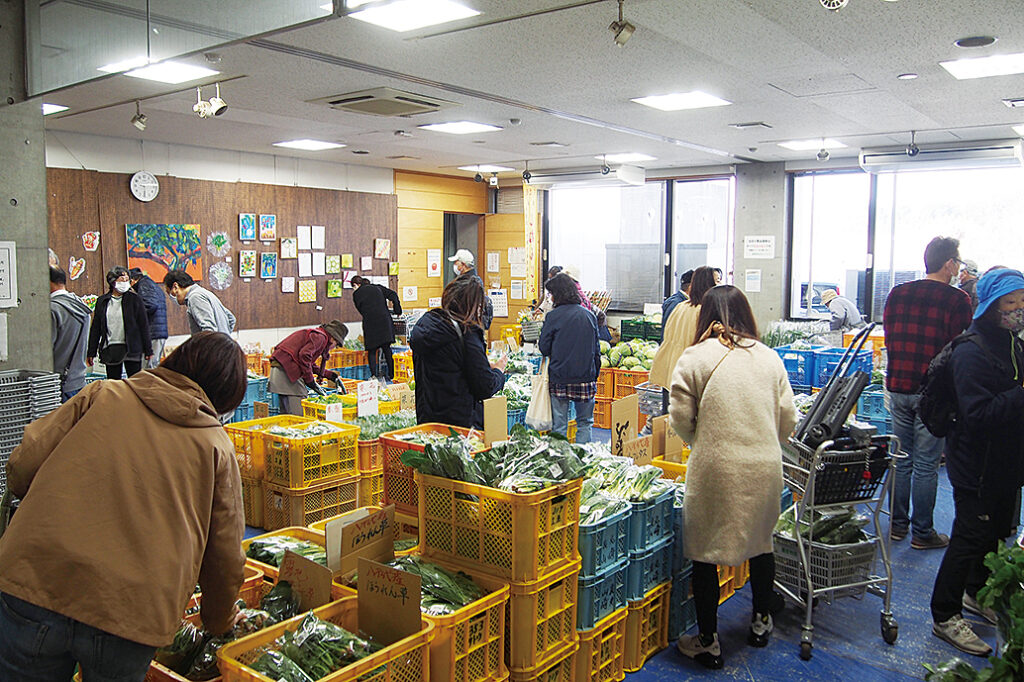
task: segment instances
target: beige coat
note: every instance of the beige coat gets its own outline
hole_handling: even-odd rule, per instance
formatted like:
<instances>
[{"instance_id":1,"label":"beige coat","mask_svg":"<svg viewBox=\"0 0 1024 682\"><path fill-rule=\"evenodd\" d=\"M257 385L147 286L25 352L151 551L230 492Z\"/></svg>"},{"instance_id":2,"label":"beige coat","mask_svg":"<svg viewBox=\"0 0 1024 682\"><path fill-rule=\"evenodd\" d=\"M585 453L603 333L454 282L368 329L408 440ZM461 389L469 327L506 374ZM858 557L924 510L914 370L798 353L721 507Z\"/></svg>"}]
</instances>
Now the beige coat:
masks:
<instances>
[{"instance_id":1,"label":"beige coat","mask_svg":"<svg viewBox=\"0 0 1024 682\"><path fill-rule=\"evenodd\" d=\"M171 643L196 582L202 587L202 620L209 630L218 634L230 628L234 602L243 579L244 556L240 547L244 529L239 472L231 444L203 391L187 377L160 367L123 381L93 382L60 409L26 427L22 444L11 454L7 470L10 489L23 500L0 544L0 591L124 638L155 647Z\"/></svg>"},{"instance_id":2,"label":"beige coat","mask_svg":"<svg viewBox=\"0 0 1024 682\"><path fill-rule=\"evenodd\" d=\"M787 440L796 422L793 396L783 363L775 352L757 341L750 348L727 348L716 336L687 349L678 360L671 384L670 423L682 439L693 445L688 463L684 510L684 552L688 558L707 563L735 566L754 556L772 552L772 531L780 512L780 496L783 485L780 442Z\"/></svg>"},{"instance_id":3,"label":"beige coat","mask_svg":"<svg viewBox=\"0 0 1024 682\"><path fill-rule=\"evenodd\" d=\"M684 302L676 306L664 324L663 335L663 342L659 347L652 364L650 375L650 381L656 385L663 387L669 387L677 363L684 350L693 344L700 312L700 305L694 306Z\"/></svg>"}]
</instances>

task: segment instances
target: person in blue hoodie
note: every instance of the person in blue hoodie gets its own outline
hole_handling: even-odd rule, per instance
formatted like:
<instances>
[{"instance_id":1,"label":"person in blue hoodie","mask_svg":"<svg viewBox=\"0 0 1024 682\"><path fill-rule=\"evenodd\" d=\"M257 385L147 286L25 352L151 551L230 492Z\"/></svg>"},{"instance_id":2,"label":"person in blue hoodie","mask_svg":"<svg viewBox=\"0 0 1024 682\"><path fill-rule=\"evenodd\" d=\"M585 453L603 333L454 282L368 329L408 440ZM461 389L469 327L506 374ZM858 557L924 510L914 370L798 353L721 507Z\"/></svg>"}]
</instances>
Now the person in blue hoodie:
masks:
<instances>
[{"instance_id":1,"label":"person in blue hoodie","mask_svg":"<svg viewBox=\"0 0 1024 682\"><path fill-rule=\"evenodd\" d=\"M566 436L570 400L576 409L577 432L576 443L587 443L591 441L594 405L597 389L597 380L601 365L596 315L583 307L575 280L563 272L546 281L545 288L551 293L554 309L546 315L539 342L539 351L549 359L548 378L552 405L553 431Z\"/></svg>"},{"instance_id":2,"label":"person in blue hoodie","mask_svg":"<svg viewBox=\"0 0 1024 682\"><path fill-rule=\"evenodd\" d=\"M1024 329L1024 277L1019 270L1000 268L987 271L977 283L978 305L966 334L971 338L954 346L951 363L959 413L947 439L946 456L948 477L953 488L955 515L950 540L936 578L931 601L933 634L965 652L982 657L991 654L990 646L978 637L962 615L963 609L995 624L995 612L980 606L975 597L990 575L983 561L986 554L995 550L1012 526L1016 495L1024 481L1024 350L1024 344L1018 336Z\"/></svg>"},{"instance_id":3,"label":"person in blue hoodie","mask_svg":"<svg viewBox=\"0 0 1024 682\"><path fill-rule=\"evenodd\" d=\"M444 289L441 307L432 309L423 315L413 328L409 338L416 375L415 395L418 424L434 422L470 428L483 428L483 400L492 397L504 387L505 357L492 365L488 359L483 333L484 292L480 282L472 278L456 278Z\"/></svg>"}]
</instances>

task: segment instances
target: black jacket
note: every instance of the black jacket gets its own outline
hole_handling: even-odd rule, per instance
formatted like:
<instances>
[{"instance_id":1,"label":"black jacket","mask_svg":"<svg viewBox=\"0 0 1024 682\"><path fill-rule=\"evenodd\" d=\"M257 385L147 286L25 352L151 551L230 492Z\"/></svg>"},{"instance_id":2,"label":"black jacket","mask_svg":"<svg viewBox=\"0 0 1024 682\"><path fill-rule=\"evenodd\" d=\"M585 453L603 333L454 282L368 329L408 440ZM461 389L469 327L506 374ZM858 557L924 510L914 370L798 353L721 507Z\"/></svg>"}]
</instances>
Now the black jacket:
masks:
<instances>
[{"instance_id":1,"label":"black jacket","mask_svg":"<svg viewBox=\"0 0 1024 682\"><path fill-rule=\"evenodd\" d=\"M545 317L538 346L541 353L549 358L548 375L550 384L578 384L596 381L601 366L596 317L592 313L579 304L564 304L554 308Z\"/></svg>"},{"instance_id":2,"label":"black jacket","mask_svg":"<svg viewBox=\"0 0 1024 682\"><path fill-rule=\"evenodd\" d=\"M483 400L491 397L504 387L505 377L501 371L490 367L481 329L457 326L443 309L432 309L422 316L413 329L410 340L416 372L416 406L418 423L436 422L466 427L483 428Z\"/></svg>"},{"instance_id":3,"label":"black jacket","mask_svg":"<svg viewBox=\"0 0 1024 682\"><path fill-rule=\"evenodd\" d=\"M130 289L122 295L122 313L129 356L152 356L152 349L146 309L141 297ZM107 308L112 295L109 291L97 298L90 330L87 358L96 358L97 351L107 345L108 331L106 316Z\"/></svg>"},{"instance_id":4,"label":"black jacket","mask_svg":"<svg viewBox=\"0 0 1024 682\"><path fill-rule=\"evenodd\" d=\"M1024 343L1008 331L982 320L976 320L967 331L977 333L985 347L997 362L973 341L959 344L952 355L952 366L959 410L957 419L950 433L946 450L948 476L954 488L978 492L986 496L1011 494L1024 483L1024 380Z\"/></svg>"},{"instance_id":5,"label":"black jacket","mask_svg":"<svg viewBox=\"0 0 1024 682\"><path fill-rule=\"evenodd\" d=\"M481 278L477 273L474 267L459 276L457 279L462 279L466 278L476 280L480 285L484 293L484 310L480 318L485 330L489 330L493 319L493 305L488 295L488 291Z\"/></svg>"},{"instance_id":6,"label":"black jacket","mask_svg":"<svg viewBox=\"0 0 1024 682\"><path fill-rule=\"evenodd\" d=\"M142 297L147 313L151 339L164 339L168 338L166 306L166 295L163 289L154 282L149 276L144 274L135 285L134 289Z\"/></svg>"},{"instance_id":7,"label":"black jacket","mask_svg":"<svg viewBox=\"0 0 1024 682\"><path fill-rule=\"evenodd\" d=\"M393 304L394 314L398 315L402 314L402 307L397 293L390 289L376 284L368 283L362 285L352 293L353 302L363 319L363 333L365 349L369 350L390 345L395 341L394 329L391 314L386 306L389 299Z\"/></svg>"}]
</instances>

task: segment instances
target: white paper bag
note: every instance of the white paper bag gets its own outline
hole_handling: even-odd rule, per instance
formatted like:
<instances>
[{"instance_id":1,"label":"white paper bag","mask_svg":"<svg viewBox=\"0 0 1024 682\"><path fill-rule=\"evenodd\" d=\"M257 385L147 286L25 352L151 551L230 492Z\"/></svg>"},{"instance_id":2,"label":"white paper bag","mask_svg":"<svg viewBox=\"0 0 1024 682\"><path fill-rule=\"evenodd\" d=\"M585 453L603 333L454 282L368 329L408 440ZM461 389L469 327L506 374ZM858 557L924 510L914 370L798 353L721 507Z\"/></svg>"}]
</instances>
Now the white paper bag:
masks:
<instances>
[{"instance_id":1,"label":"white paper bag","mask_svg":"<svg viewBox=\"0 0 1024 682\"><path fill-rule=\"evenodd\" d=\"M551 400L549 391L548 368L548 359L544 358L540 372L532 377L532 394L530 404L526 416L526 424L530 427L539 431L550 431L553 424Z\"/></svg>"}]
</instances>

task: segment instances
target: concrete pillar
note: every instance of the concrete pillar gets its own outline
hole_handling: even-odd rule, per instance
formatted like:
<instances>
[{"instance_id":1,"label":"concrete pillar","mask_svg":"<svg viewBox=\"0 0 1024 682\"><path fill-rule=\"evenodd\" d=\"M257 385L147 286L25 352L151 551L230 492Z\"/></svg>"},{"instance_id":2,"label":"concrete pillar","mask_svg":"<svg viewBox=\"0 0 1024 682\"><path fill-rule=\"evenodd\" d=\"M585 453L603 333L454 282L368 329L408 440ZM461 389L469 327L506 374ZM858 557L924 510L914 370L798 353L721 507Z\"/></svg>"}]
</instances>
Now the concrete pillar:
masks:
<instances>
[{"instance_id":1,"label":"concrete pillar","mask_svg":"<svg viewBox=\"0 0 1024 682\"><path fill-rule=\"evenodd\" d=\"M786 277L786 260L788 252L786 219L787 215L786 179L783 162L742 164L737 166L736 185L734 278L737 286L746 291L746 275L748 270L761 270L760 293L746 292L761 331L772 321L780 319L785 315ZM748 236L772 236L775 240L775 253L772 259L745 258L744 238Z\"/></svg>"},{"instance_id":2,"label":"concrete pillar","mask_svg":"<svg viewBox=\"0 0 1024 682\"><path fill-rule=\"evenodd\" d=\"M8 360L0 363L0 370L17 368L52 370L51 327L49 312L47 210L43 120L39 99L26 102L24 3L19 0L0 0L0 160L0 240L16 242L19 306L0 310L8 315Z\"/></svg>"}]
</instances>

